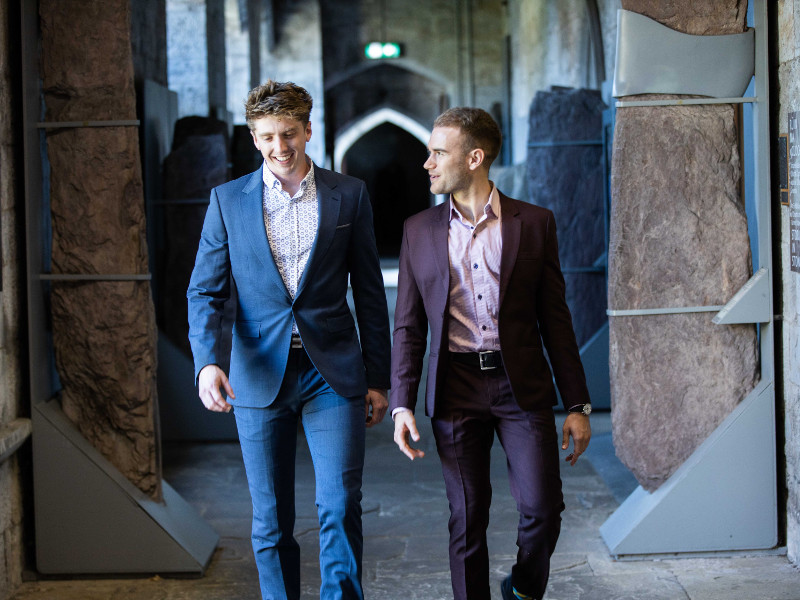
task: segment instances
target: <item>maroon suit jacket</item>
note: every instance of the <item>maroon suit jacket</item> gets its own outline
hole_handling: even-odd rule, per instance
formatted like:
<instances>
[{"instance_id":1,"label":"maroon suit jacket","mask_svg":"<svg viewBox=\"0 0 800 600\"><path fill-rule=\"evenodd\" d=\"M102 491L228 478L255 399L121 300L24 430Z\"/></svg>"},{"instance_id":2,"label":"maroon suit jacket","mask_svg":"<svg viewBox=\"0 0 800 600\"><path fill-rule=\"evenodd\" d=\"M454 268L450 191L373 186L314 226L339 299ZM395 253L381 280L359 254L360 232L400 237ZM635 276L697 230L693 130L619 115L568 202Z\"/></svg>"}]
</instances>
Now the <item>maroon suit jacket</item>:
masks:
<instances>
[{"instance_id":1,"label":"maroon suit jacket","mask_svg":"<svg viewBox=\"0 0 800 600\"><path fill-rule=\"evenodd\" d=\"M501 192L502 248L500 279L498 328L502 357L516 402L527 411L557 404L553 373L566 408L590 401L568 306L565 300L565 285L559 262L555 222L552 211L506 197ZM449 201L411 216L405 223L400 258L392 355L391 410L402 407L414 410L420 382L429 326L431 343L426 388L426 414L434 418L448 362L448 334L449 258L448 251ZM553 371L548 365L543 348L547 351Z\"/></svg>"}]
</instances>

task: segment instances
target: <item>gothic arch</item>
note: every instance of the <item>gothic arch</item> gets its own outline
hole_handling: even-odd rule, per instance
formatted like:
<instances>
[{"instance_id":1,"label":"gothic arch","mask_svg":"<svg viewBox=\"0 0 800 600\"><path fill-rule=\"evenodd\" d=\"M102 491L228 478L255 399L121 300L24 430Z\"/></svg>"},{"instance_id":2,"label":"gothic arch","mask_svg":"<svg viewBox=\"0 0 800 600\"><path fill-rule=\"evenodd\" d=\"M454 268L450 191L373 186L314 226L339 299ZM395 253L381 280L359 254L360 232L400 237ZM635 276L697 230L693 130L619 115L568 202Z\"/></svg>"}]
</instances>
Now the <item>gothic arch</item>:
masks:
<instances>
[{"instance_id":1,"label":"gothic arch","mask_svg":"<svg viewBox=\"0 0 800 600\"><path fill-rule=\"evenodd\" d=\"M343 158L350 147L365 134L383 123L390 123L408 132L420 141L426 147L430 136L430 130L408 116L401 113L393 108L383 107L365 115L344 129L336 138L334 144L333 160L334 170L340 172Z\"/></svg>"}]
</instances>

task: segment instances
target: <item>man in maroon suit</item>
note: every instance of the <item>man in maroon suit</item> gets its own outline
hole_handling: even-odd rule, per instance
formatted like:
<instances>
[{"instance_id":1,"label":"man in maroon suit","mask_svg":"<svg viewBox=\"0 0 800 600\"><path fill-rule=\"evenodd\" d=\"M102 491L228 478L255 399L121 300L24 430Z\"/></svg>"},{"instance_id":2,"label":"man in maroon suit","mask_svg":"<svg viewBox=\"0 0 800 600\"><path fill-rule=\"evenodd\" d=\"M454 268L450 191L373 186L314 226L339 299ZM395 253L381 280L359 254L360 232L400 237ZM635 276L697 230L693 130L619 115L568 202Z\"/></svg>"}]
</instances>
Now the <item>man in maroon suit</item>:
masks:
<instances>
[{"instance_id":1,"label":"man in maroon suit","mask_svg":"<svg viewBox=\"0 0 800 600\"><path fill-rule=\"evenodd\" d=\"M568 414L564 423L562 448L566 450L571 436L575 447L565 459L573 465L586 448L591 434L588 416L591 408L560 267L554 218L551 211L504 196L488 178L490 165L500 151L500 129L487 112L472 108L453 108L437 117L428 147L429 157L424 166L429 173L432 193L450 195L446 202L407 219L402 240L392 358L391 410L395 423L394 441L409 458L423 457L423 452L410 446L409 438L420 441L414 414L429 326L431 341L426 392L426 413L431 419L451 511L449 549L452 585L456 600L490 599L486 536L491 498L489 468L491 447L496 433L506 453L511 490L520 513L517 562L501 586L503 600L542 599L549 575L549 562L559 535L563 500L558 462L558 437L552 408L557 402L553 373Z\"/></svg>"}]
</instances>

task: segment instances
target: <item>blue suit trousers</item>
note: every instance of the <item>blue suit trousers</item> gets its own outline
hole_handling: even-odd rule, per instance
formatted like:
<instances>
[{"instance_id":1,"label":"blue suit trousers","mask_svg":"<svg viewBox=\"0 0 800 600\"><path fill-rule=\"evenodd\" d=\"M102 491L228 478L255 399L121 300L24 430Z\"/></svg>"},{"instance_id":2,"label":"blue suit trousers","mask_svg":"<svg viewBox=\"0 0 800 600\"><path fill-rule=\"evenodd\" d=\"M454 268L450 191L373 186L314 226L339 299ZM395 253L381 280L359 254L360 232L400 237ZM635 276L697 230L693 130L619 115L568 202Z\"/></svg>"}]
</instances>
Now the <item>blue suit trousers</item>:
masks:
<instances>
[{"instance_id":1,"label":"blue suit trousers","mask_svg":"<svg viewBox=\"0 0 800 600\"><path fill-rule=\"evenodd\" d=\"M302 421L314 466L319 524L321 585L320 598L324 600L363 600L361 564L363 547L361 512L361 491L365 441L365 406L363 397L348 398L337 395L323 379L303 349L292 349L280 391L274 402L265 408L255 408L237 405L234 410L253 507L252 544L258 569L263 600L297 600L300 596L300 550L293 533L295 518L295 466L298 418Z\"/></svg>"}]
</instances>

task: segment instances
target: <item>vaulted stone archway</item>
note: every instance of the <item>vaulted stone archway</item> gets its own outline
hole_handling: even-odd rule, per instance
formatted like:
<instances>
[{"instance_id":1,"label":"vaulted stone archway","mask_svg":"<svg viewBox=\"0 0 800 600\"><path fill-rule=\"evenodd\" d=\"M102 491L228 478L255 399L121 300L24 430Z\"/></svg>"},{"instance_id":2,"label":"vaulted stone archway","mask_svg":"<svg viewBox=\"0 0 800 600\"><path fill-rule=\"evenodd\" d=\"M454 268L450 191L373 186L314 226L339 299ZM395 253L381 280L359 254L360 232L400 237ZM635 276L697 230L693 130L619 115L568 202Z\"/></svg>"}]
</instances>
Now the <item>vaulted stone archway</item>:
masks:
<instances>
[{"instance_id":1,"label":"vaulted stone archway","mask_svg":"<svg viewBox=\"0 0 800 600\"><path fill-rule=\"evenodd\" d=\"M395 257L399 255L403 223L406 218L432 204L427 175L422 166L427 156L426 148L429 134L427 129L409 117L389 108L383 108L366 116L348 128L337 138L334 150L334 169L355 176L365 181L373 207L375 230L379 253L384 257Z\"/></svg>"}]
</instances>

